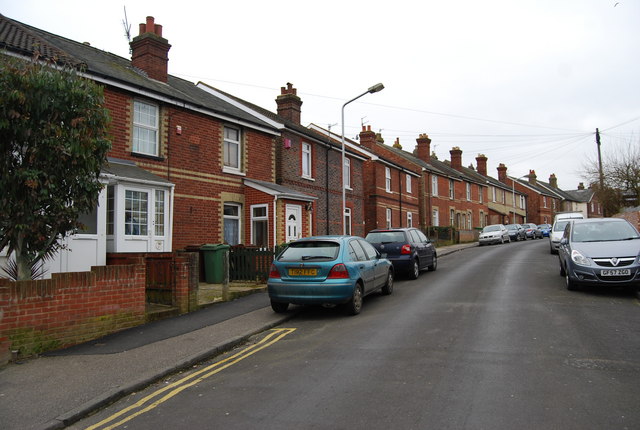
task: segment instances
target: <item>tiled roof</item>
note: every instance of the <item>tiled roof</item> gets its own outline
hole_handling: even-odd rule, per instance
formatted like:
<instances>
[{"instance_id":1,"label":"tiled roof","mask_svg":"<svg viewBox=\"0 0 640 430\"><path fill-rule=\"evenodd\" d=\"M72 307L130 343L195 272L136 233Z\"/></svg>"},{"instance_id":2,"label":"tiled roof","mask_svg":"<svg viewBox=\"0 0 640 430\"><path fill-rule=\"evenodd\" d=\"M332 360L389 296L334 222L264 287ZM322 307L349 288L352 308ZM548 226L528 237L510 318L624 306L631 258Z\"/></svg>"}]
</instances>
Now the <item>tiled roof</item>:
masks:
<instances>
[{"instance_id":1,"label":"tiled roof","mask_svg":"<svg viewBox=\"0 0 640 430\"><path fill-rule=\"evenodd\" d=\"M150 96L154 96L189 107L204 110L214 116L219 116L225 119L240 121L250 126L253 125L262 129L275 130L272 126L241 109L206 92L190 82L169 74L167 83L151 79L142 71L133 67L129 60L93 47L58 36L0 15L0 47L23 56L32 57L37 50L43 58L82 68L91 78L115 85L122 85L134 92L138 91Z\"/></svg>"},{"instance_id":2,"label":"tiled roof","mask_svg":"<svg viewBox=\"0 0 640 430\"><path fill-rule=\"evenodd\" d=\"M103 165L101 171L101 175L113 176L119 178L133 180L141 180L161 184L171 185L172 182L151 173L139 167L132 161L113 158L108 158L108 162Z\"/></svg>"}]
</instances>

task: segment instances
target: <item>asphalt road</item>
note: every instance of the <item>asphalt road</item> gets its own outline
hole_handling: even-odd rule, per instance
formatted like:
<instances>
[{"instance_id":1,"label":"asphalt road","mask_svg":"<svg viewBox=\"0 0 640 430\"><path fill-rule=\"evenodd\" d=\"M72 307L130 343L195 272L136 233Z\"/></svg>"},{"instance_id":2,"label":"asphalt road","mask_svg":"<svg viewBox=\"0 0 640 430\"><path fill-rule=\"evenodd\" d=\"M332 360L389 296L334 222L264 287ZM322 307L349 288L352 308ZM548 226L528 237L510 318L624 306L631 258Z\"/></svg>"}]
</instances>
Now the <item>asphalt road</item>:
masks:
<instances>
[{"instance_id":1,"label":"asphalt road","mask_svg":"<svg viewBox=\"0 0 640 430\"><path fill-rule=\"evenodd\" d=\"M252 343L133 395L72 427L85 428L104 419L109 420L98 429L121 422L117 428L273 429L640 429L640 335L640 304L633 293L607 290L567 291L558 272L557 257L549 254L547 239L469 249L440 259L437 272L424 272L416 281L398 280L393 295L367 297L361 315L349 318L337 309L307 308L284 326L252 338Z\"/></svg>"}]
</instances>

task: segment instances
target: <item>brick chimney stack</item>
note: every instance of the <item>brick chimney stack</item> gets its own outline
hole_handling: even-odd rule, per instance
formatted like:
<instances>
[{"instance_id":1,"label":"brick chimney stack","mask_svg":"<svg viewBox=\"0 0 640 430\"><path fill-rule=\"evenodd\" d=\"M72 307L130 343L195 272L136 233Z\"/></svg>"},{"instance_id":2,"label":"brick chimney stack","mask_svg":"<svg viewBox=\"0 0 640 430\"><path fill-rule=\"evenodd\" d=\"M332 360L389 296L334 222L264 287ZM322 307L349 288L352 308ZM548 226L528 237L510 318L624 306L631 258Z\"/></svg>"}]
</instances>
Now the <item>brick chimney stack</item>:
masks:
<instances>
[{"instance_id":1,"label":"brick chimney stack","mask_svg":"<svg viewBox=\"0 0 640 430\"><path fill-rule=\"evenodd\" d=\"M498 180L501 182L506 183L507 177L507 167L502 163L501 162L497 168L498 174Z\"/></svg>"},{"instance_id":2,"label":"brick chimney stack","mask_svg":"<svg viewBox=\"0 0 640 430\"><path fill-rule=\"evenodd\" d=\"M557 178L556 178L555 174L552 173L549 178L549 182L550 186L554 188L558 188L557 182Z\"/></svg>"},{"instance_id":3,"label":"brick chimney stack","mask_svg":"<svg viewBox=\"0 0 640 430\"><path fill-rule=\"evenodd\" d=\"M362 130L359 135L359 139L360 145L371 151L375 153L375 149L377 138L376 133L371 130L371 125L362 126Z\"/></svg>"},{"instance_id":4,"label":"brick chimney stack","mask_svg":"<svg viewBox=\"0 0 640 430\"><path fill-rule=\"evenodd\" d=\"M454 147L450 150L451 162L451 167L459 171L462 167L462 150L458 147Z\"/></svg>"},{"instance_id":5,"label":"brick chimney stack","mask_svg":"<svg viewBox=\"0 0 640 430\"><path fill-rule=\"evenodd\" d=\"M276 100L277 106L277 114L296 124L301 124L301 106L303 102L297 95L297 89L293 87L291 83L287 83L285 87L281 87L281 95L277 96Z\"/></svg>"},{"instance_id":6,"label":"brick chimney stack","mask_svg":"<svg viewBox=\"0 0 640 430\"><path fill-rule=\"evenodd\" d=\"M431 140L427 134L420 134L416 140L417 144L414 153L419 159L427 163L431 162L430 161L431 155L430 148Z\"/></svg>"},{"instance_id":7,"label":"brick chimney stack","mask_svg":"<svg viewBox=\"0 0 640 430\"><path fill-rule=\"evenodd\" d=\"M530 172L528 176L529 178L529 182L530 184L535 185L537 182L537 177L535 171L536 170L530 170Z\"/></svg>"},{"instance_id":8,"label":"brick chimney stack","mask_svg":"<svg viewBox=\"0 0 640 430\"><path fill-rule=\"evenodd\" d=\"M151 78L166 83L168 80L168 53L171 47L167 40L162 37L162 26L154 23L154 17L148 16L145 23L140 23L139 28L140 34L133 39L130 43L132 54L132 65L137 68L143 70Z\"/></svg>"},{"instance_id":9,"label":"brick chimney stack","mask_svg":"<svg viewBox=\"0 0 640 430\"><path fill-rule=\"evenodd\" d=\"M483 176L487 176L487 157L483 154L479 154L476 158L477 166L477 172Z\"/></svg>"}]
</instances>

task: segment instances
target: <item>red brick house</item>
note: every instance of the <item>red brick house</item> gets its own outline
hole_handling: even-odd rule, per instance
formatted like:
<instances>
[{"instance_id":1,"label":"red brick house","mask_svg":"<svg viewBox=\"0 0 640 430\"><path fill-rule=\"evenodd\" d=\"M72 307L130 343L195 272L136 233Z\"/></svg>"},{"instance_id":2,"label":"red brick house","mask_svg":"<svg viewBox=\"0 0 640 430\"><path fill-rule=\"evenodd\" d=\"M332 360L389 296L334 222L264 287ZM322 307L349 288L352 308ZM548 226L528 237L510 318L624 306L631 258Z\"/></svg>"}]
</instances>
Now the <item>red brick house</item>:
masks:
<instances>
[{"instance_id":1,"label":"red brick house","mask_svg":"<svg viewBox=\"0 0 640 430\"><path fill-rule=\"evenodd\" d=\"M527 179L516 179L507 176L505 167L503 176L501 181L510 186L515 183L515 189L527 195L527 218L528 222L539 224L552 224L556 213L562 210L562 198L557 192L553 192L550 188L543 183L537 180L537 176L534 170L530 170L529 174L525 175Z\"/></svg>"},{"instance_id":2,"label":"red brick house","mask_svg":"<svg viewBox=\"0 0 640 430\"><path fill-rule=\"evenodd\" d=\"M286 227L284 217L278 217L274 206L283 202L273 198L275 193L295 200L301 198L297 193L277 188L275 182L275 145L281 132L271 123L248 113L235 105L200 88L192 83L168 74L168 53L171 47L162 34L162 27L149 17L139 26L140 34L131 41L132 56L129 60L15 21L0 15L0 46L12 55L30 59L37 49L48 60L62 59L104 87L105 103L111 115L112 148L101 178L106 186L93 213L86 215L85 223L92 228L69 239L73 254L60 256L51 271L88 270L89 266L105 264L106 252L165 252L205 243L247 244L258 241L272 247Z\"/></svg>"},{"instance_id":3,"label":"red brick house","mask_svg":"<svg viewBox=\"0 0 640 430\"><path fill-rule=\"evenodd\" d=\"M364 166L365 218L366 231L378 228L403 227L420 227L420 182L422 175L421 166L398 153L398 141L393 147L385 145L380 135L372 131L370 126L363 127L359 135L359 143L362 148L367 150L370 155Z\"/></svg>"}]
</instances>

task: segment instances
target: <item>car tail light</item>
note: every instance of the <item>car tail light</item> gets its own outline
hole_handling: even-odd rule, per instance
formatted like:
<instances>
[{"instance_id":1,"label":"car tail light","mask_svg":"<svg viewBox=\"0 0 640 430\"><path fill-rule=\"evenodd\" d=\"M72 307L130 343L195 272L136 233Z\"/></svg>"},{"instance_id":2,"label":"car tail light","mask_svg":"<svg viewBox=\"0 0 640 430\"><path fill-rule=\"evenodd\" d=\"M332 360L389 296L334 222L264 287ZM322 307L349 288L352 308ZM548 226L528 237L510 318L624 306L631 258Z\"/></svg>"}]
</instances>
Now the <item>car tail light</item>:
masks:
<instances>
[{"instance_id":1,"label":"car tail light","mask_svg":"<svg viewBox=\"0 0 640 430\"><path fill-rule=\"evenodd\" d=\"M412 253L411 246L410 244L406 244L401 247L401 254L403 255L410 254Z\"/></svg>"},{"instance_id":2,"label":"car tail light","mask_svg":"<svg viewBox=\"0 0 640 430\"><path fill-rule=\"evenodd\" d=\"M275 264L272 264L270 269L269 278L281 278L281 276Z\"/></svg>"},{"instance_id":3,"label":"car tail light","mask_svg":"<svg viewBox=\"0 0 640 430\"><path fill-rule=\"evenodd\" d=\"M341 263L334 266L333 266L328 276L328 279L347 279L349 278L349 274L347 269L345 265Z\"/></svg>"}]
</instances>

